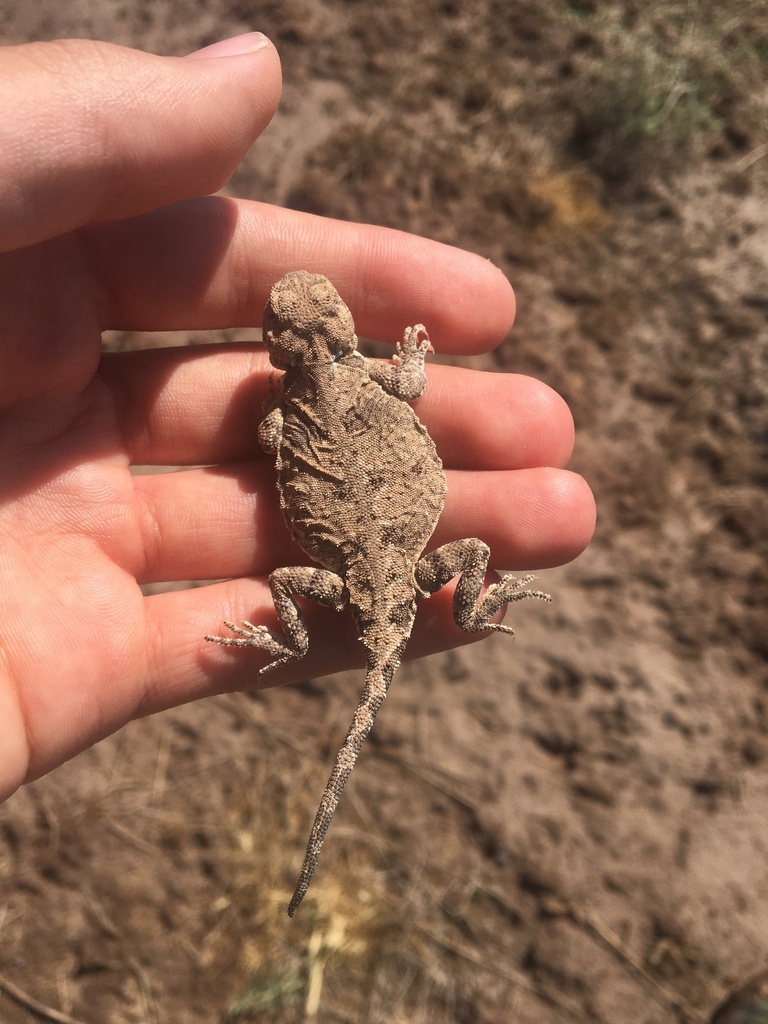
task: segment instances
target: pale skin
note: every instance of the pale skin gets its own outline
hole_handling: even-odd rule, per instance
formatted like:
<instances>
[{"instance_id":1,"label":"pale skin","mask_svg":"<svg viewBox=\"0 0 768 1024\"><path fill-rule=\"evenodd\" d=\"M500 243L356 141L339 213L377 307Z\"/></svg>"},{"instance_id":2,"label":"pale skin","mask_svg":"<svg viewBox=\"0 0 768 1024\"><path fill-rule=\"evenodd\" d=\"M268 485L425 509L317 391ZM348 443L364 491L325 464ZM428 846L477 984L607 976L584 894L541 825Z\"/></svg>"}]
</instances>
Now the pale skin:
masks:
<instances>
[{"instance_id":1,"label":"pale skin","mask_svg":"<svg viewBox=\"0 0 768 1024\"><path fill-rule=\"evenodd\" d=\"M280 90L280 65L272 44L252 35L218 45L195 58L163 58L84 41L4 48L0 60L0 372L0 799L136 718L207 695L251 686L268 657L258 650L238 659L200 640L223 617L276 625L266 577L273 569L302 560L280 523L272 464L255 439L270 369L261 345L211 346L100 356L101 331L108 329L161 330L257 326L271 284L289 270L301 266L331 276L350 305L360 334L396 342L404 323L425 322L437 349L470 355L489 350L507 335L514 315L514 296L506 279L485 259L437 243L370 226L338 223L253 202L208 196L222 185L274 113ZM573 442L573 423L564 402L542 383L527 378L429 366L427 392L417 405L448 470L449 499L433 539L435 546L462 536L481 536L492 546L493 564L522 570L565 562L585 548L594 527L594 502L582 478L565 470ZM306 659L268 676L270 686L361 664L353 627L331 610L313 606L306 614L313 641ZM408 650L412 657L468 641L452 621L450 586L422 606ZM157 580L227 578L228 583L145 598L139 585ZM180 472L133 476L130 466L189 466Z\"/></svg>"}]
</instances>

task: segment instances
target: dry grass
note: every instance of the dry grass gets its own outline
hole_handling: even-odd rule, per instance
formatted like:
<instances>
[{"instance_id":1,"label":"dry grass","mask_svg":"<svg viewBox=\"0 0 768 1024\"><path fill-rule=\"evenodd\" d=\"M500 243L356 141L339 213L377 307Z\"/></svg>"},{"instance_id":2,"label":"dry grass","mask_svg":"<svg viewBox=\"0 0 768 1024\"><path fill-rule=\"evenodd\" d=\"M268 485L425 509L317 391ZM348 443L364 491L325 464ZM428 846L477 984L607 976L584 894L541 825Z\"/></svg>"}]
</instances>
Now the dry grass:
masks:
<instances>
[{"instance_id":1,"label":"dry grass","mask_svg":"<svg viewBox=\"0 0 768 1024\"><path fill-rule=\"evenodd\" d=\"M380 821L355 798L355 785L344 796L360 826L337 821L323 852L322 866L294 921L288 921L286 910L296 878L309 825L328 770L327 759L271 726L255 701L242 695L219 698L229 712L242 717L260 754L231 762L234 781L225 811L229 826L229 857L223 868L225 883L211 913L207 943L215 962L236 958L236 986L224 1019L232 1024L255 1021L265 1024L315 1020L422 1024L439 1019L454 1019L459 1006L471 1007L476 992L493 984L509 991L532 991L567 1015L575 1009L541 993L499 947L498 957L477 958L454 891L456 869L447 850L443 864L426 855L422 865L387 864ZM394 772L403 776L403 786L423 786L462 814L465 801L460 780L444 779L426 767L371 747L368 752L368 773ZM478 888L480 880L465 879L468 892Z\"/></svg>"},{"instance_id":2,"label":"dry grass","mask_svg":"<svg viewBox=\"0 0 768 1024\"><path fill-rule=\"evenodd\" d=\"M583 54L578 61L579 88L574 92L575 148L607 182L640 181L681 168L691 159L707 151L744 145L751 130L760 130L763 118L766 43L751 20L753 4L743 3L726 12L722 6L685 0L674 3L651 3L638 8L631 4L596 5L593 11L570 14L583 33Z\"/></svg>"},{"instance_id":3,"label":"dry grass","mask_svg":"<svg viewBox=\"0 0 768 1024\"><path fill-rule=\"evenodd\" d=\"M229 1005L228 1021L316 1020L320 1011L326 1020L392 1020L407 1009L409 1020L427 1019L452 1000L451 973L435 954L431 938L419 922L428 917L429 894L424 890L411 891L405 918L400 884L384 867L373 829L343 828L338 822L324 851L322 868L293 923L286 913L316 800L326 779L327 765L314 753L260 723L256 714L261 749L269 752L256 763L243 764L239 798L229 808L232 830L232 853L227 890L217 907L239 958L241 988ZM279 837L299 837L293 857ZM249 714L253 705L241 698L225 698ZM426 1016L412 1014L422 1004ZM269 808L269 824L265 823L265 808Z\"/></svg>"}]
</instances>

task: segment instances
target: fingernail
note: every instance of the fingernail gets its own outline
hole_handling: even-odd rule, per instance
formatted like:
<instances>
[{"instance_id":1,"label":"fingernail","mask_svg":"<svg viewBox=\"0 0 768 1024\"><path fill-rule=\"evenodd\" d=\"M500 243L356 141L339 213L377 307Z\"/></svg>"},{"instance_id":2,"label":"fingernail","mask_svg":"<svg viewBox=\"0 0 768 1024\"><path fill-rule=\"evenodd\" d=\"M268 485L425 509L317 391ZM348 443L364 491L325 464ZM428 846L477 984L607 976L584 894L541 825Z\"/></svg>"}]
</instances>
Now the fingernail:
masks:
<instances>
[{"instance_id":1,"label":"fingernail","mask_svg":"<svg viewBox=\"0 0 768 1024\"><path fill-rule=\"evenodd\" d=\"M259 32L250 32L216 42L188 55L192 58L216 58L229 56L242 55L255 52L269 45L269 40L265 35Z\"/></svg>"}]
</instances>

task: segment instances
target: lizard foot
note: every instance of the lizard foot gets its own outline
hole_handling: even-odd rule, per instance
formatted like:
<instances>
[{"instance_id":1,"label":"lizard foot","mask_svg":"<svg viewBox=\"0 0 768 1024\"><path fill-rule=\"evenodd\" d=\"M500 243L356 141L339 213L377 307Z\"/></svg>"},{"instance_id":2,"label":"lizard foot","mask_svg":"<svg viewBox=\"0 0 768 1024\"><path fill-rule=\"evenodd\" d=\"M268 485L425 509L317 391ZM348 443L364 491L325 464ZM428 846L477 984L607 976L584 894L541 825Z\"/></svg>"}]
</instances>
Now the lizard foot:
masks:
<instances>
[{"instance_id":1,"label":"lizard foot","mask_svg":"<svg viewBox=\"0 0 768 1024\"><path fill-rule=\"evenodd\" d=\"M262 675L292 661L298 660L306 654L305 650L295 650L287 646L282 640L263 625L256 626L244 619L241 627L228 620L224 620L224 625L234 633L237 637L225 637L214 635L206 635L205 640L222 646L244 648L255 647L272 656L274 660L260 670L258 674Z\"/></svg>"},{"instance_id":2,"label":"lizard foot","mask_svg":"<svg viewBox=\"0 0 768 1024\"><path fill-rule=\"evenodd\" d=\"M416 582L423 595L433 594L454 577L460 575L453 601L453 610L456 623L467 632L495 631L514 636L514 630L510 627L490 621L506 604L530 598L551 602L551 597L541 591L526 589L535 576L529 574L518 579L512 575L506 575L482 594L482 588L490 556L490 548L475 537L447 543L420 559L415 570Z\"/></svg>"},{"instance_id":3,"label":"lizard foot","mask_svg":"<svg viewBox=\"0 0 768 1024\"><path fill-rule=\"evenodd\" d=\"M425 355L430 352L434 352L425 327L421 323L404 330L402 341L397 343L394 362L399 365L403 365L415 360L419 365L423 366Z\"/></svg>"},{"instance_id":4,"label":"lizard foot","mask_svg":"<svg viewBox=\"0 0 768 1024\"><path fill-rule=\"evenodd\" d=\"M514 637L515 633L514 629L499 623L495 624L487 621L506 604L527 599L538 599L549 603L553 600L550 595L542 591L526 589L535 577L530 574L520 578L509 575L504 576L498 583L490 586L483 596L477 603L474 612L469 618L469 627L471 631L481 631L488 630L502 633Z\"/></svg>"}]
</instances>

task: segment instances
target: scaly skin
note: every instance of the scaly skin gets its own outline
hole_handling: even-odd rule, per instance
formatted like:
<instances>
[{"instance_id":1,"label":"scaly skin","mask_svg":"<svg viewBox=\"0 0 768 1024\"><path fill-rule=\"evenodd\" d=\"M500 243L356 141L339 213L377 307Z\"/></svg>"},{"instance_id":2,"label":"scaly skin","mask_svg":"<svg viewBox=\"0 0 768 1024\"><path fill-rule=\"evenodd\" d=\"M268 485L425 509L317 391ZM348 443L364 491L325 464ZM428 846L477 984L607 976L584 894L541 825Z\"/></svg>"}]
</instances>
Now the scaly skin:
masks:
<instances>
[{"instance_id":1,"label":"scaly skin","mask_svg":"<svg viewBox=\"0 0 768 1024\"><path fill-rule=\"evenodd\" d=\"M235 637L206 636L207 640L231 647L257 647L273 657L260 673L305 656L310 641L294 596L305 597L339 610L349 607L368 655L364 690L317 810L300 877L287 912L292 918L308 889L339 798L398 667L413 626L417 603L460 574L453 604L455 621L468 632L492 630L513 634L511 628L489 621L506 603L527 598L551 599L546 594L525 589L532 578L505 577L480 596L490 552L482 540L456 540L422 557L443 508L446 491L445 473L433 442L407 402L418 398L425 389L424 357L431 348L424 326L407 327L392 364L368 360L359 355L352 316L331 283L324 277L301 271L289 273L274 286L264 315L264 337L274 366L285 371L279 390L259 426L261 447L275 455L281 508L288 529L306 554L322 568L303 566L279 569L270 575L270 585L283 636L274 635L263 626L226 624Z\"/></svg>"}]
</instances>

